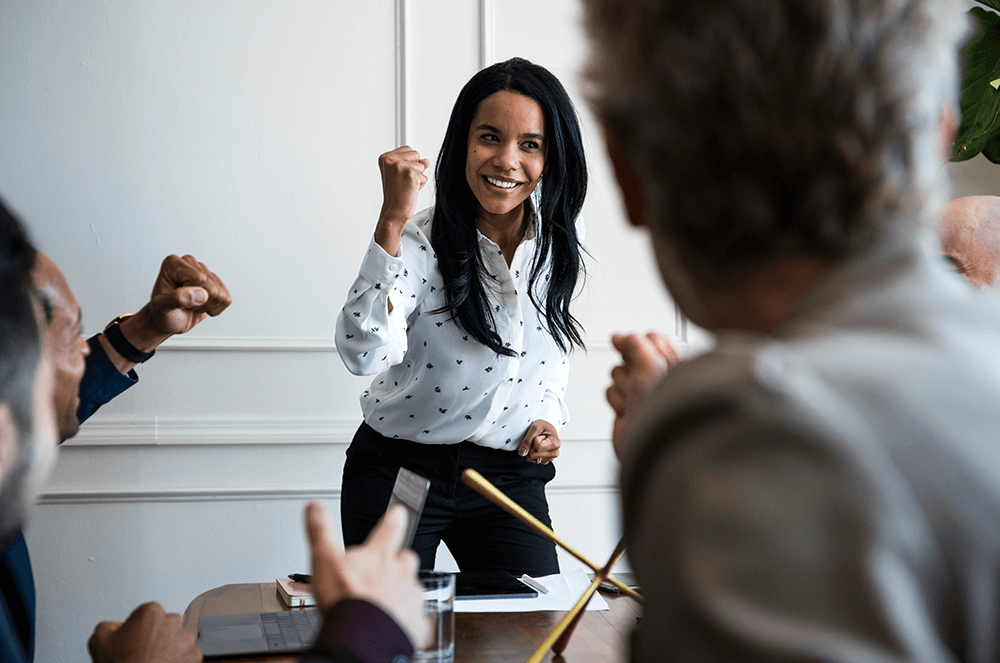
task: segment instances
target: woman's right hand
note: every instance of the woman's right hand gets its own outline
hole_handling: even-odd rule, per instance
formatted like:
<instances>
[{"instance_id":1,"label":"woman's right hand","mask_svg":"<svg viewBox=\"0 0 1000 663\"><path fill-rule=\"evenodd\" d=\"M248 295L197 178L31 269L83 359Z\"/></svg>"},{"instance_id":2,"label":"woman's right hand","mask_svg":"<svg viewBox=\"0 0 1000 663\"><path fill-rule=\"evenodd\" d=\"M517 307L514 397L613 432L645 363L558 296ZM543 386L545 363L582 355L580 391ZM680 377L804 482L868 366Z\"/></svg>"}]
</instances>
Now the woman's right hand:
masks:
<instances>
[{"instance_id":1,"label":"woman's right hand","mask_svg":"<svg viewBox=\"0 0 1000 663\"><path fill-rule=\"evenodd\" d=\"M378 160L382 180L383 194L383 202L375 235L376 240L389 255L394 256L398 255L400 238L406 221L416 213L417 196L429 178L424 172L430 167L429 159L421 158L419 153L408 146L402 146L381 155Z\"/></svg>"}]
</instances>

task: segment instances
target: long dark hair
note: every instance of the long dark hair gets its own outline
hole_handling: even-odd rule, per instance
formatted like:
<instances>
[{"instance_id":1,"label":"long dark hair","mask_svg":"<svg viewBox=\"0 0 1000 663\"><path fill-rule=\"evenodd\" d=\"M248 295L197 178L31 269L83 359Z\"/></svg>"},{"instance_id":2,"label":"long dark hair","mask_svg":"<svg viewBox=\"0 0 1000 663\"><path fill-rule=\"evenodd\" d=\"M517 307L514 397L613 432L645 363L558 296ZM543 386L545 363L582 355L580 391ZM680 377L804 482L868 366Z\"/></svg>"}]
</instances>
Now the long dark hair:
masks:
<instances>
[{"instance_id":1,"label":"long dark hair","mask_svg":"<svg viewBox=\"0 0 1000 663\"><path fill-rule=\"evenodd\" d=\"M579 279L584 273L583 250L576 231L576 221L584 201L587 187L587 170L578 120L570 98L557 78L546 69L521 58L513 58L481 70L463 87L453 108L435 170L436 196L431 241L438 256L446 294L446 304L439 311L450 314L459 325L479 342L501 355L514 356L516 352L504 346L494 327L494 318L487 298L485 280L497 278L487 271L479 251L475 199L464 175L470 126L481 102L493 93L503 90L515 92L537 101L544 113L547 148L540 207L535 213L536 248L529 276L529 297L538 311L543 313L549 333L564 353L573 345L584 347L581 324L568 310ZM545 303L539 301L536 285L547 267L551 273L543 287Z\"/></svg>"}]
</instances>

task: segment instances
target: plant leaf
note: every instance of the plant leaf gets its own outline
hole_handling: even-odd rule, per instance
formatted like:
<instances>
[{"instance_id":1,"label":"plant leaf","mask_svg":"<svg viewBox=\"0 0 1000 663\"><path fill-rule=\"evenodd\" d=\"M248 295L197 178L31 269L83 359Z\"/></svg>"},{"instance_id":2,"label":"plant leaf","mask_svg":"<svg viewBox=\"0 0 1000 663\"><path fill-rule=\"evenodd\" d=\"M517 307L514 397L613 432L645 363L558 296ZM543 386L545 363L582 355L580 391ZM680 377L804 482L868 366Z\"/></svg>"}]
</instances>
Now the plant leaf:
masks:
<instances>
[{"instance_id":1,"label":"plant leaf","mask_svg":"<svg viewBox=\"0 0 1000 663\"><path fill-rule=\"evenodd\" d=\"M962 117L952 156L952 161L962 161L975 156L994 138L1000 138L1000 90L993 87L992 82L1000 78L1000 15L977 7L969 11L977 20L980 28L977 35L965 50L966 68L964 74L964 87L960 104ZM999 4L1000 0L989 0Z\"/></svg>"},{"instance_id":2,"label":"plant leaf","mask_svg":"<svg viewBox=\"0 0 1000 663\"><path fill-rule=\"evenodd\" d=\"M995 10L1000 11L1000 0L975 0L978 2Z\"/></svg>"},{"instance_id":3,"label":"plant leaf","mask_svg":"<svg viewBox=\"0 0 1000 663\"><path fill-rule=\"evenodd\" d=\"M1000 139L994 136L994 139L989 142L983 147L982 152L983 156L993 163L1000 164Z\"/></svg>"}]
</instances>

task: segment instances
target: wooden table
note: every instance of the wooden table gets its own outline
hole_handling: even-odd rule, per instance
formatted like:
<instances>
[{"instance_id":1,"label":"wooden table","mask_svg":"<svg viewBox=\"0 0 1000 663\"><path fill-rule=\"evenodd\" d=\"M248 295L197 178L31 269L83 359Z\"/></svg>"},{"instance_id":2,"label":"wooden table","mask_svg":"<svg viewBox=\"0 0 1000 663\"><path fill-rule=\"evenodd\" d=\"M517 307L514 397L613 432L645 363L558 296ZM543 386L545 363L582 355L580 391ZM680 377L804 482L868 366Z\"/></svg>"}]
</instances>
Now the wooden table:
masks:
<instances>
[{"instance_id":1,"label":"wooden table","mask_svg":"<svg viewBox=\"0 0 1000 663\"><path fill-rule=\"evenodd\" d=\"M455 663L525 662L558 622L564 613L558 612L530 612L526 613L455 613L456 638ZM641 608L634 600L611 593L601 592L610 607L610 611L588 611L580 621L566 650L561 657L554 657L550 651L544 660L559 663L624 663L627 639L639 616ZM277 593L276 582L226 585L206 592L193 599L184 614L184 627L196 632L198 619L203 616L287 610ZM261 658L245 658L238 661L265 661L269 663L292 663L298 659L294 656L273 656Z\"/></svg>"}]
</instances>

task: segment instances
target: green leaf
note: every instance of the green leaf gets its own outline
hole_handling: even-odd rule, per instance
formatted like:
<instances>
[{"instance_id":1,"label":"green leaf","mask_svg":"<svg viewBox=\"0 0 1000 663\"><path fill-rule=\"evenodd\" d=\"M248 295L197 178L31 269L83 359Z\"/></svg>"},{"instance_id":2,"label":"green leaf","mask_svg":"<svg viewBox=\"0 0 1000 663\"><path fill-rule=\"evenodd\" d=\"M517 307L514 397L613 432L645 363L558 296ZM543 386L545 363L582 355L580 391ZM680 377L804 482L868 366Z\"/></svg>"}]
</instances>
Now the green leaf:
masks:
<instances>
[{"instance_id":1,"label":"green leaf","mask_svg":"<svg viewBox=\"0 0 1000 663\"><path fill-rule=\"evenodd\" d=\"M983 156L993 163L1000 164L1000 139L994 138L993 140L986 144L982 150Z\"/></svg>"},{"instance_id":2,"label":"green leaf","mask_svg":"<svg viewBox=\"0 0 1000 663\"><path fill-rule=\"evenodd\" d=\"M975 0L978 2L995 10L1000 11L1000 0Z\"/></svg>"},{"instance_id":3,"label":"green leaf","mask_svg":"<svg viewBox=\"0 0 1000 663\"><path fill-rule=\"evenodd\" d=\"M962 117L960 126L953 150L952 160L961 161L973 157L995 138L1000 138L1000 90L993 87L992 82L1000 78L1000 15L977 7L969 11L978 21L980 29L977 35L965 50L966 68L964 74L964 87L960 104ZM999 4L1000 0L989 0Z\"/></svg>"}]
</instances>

